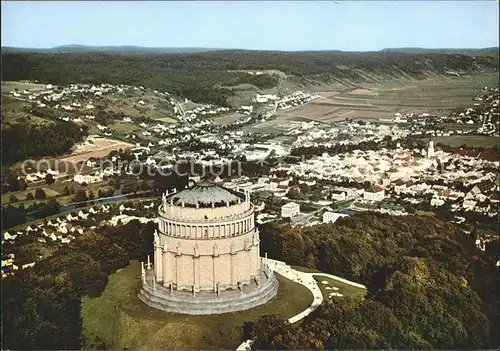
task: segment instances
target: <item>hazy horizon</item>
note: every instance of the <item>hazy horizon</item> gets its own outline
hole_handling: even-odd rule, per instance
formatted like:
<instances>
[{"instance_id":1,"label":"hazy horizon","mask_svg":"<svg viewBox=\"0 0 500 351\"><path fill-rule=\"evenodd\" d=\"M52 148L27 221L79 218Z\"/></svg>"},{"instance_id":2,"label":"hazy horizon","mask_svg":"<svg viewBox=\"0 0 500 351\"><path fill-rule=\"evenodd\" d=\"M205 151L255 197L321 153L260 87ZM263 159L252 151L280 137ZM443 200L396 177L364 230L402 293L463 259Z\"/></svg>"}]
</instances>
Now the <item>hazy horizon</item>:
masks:
<instances>
[{"instance_id":1,"label":"hazy horizon","mask_svg":"<svg viewBox=\"0 0 500 351\"><path fill-rule=\"evenodd\" d=\"M101 48L127 48L160 49L197 49L220 50L231 50L254 51L280 51L289 52L298 51L296 52L305 51L325 51L362 52L379 51L391 49L406 49L410 50L414 49L433 50L470 50L493 49L500 49L500 46L478 47L465 47L461 48L451 47L439 47L435 48L425 47L392 47L382 48L378 50L339 50L335 49L297 50L262 49L249 49L237 48L215 47L204 47L182 46L176 46L158 47L134 45L122 44L124 45L97 45L75 44L64 44L46 48L34 47L2 45L4 47L19 49L34 49L47 50L66 47L78 47Z\"/></svg>"},{"instance_id":2,"label":"hazy horizon","mask_svg":"<svg viewBox=\"0 0 500 351\"><path fill-rule=\"evenodd\" d=\"M45 49L71 45L96 46L132 46L148 48L204 48L279 51L377 51L388 48L464 49L478 49L498 47L499 10L497 1L346 1L302 2L298 1L260 2L245 1L237 2L173 2L2 2L2 47Z\"/></svg>"}]
</instances>

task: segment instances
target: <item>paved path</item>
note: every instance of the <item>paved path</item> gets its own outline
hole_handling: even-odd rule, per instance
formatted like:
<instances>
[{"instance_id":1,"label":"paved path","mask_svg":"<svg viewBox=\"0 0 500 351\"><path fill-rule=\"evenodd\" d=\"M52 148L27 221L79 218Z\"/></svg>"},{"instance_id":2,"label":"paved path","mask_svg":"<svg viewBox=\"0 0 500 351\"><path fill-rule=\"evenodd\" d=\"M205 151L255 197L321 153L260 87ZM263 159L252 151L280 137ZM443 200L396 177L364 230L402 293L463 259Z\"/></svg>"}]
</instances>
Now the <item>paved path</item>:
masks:
<instances>
[{"instance_id":1,"label":"paved path","mask_svg":"<svg viewBox=\"0 0 500 351\"><path fill-rule=\"evenodd\" d=\"M292 268L284 262L270 259L263 259L275 272L294 282L298 283L306 287L313 295L313 302L308 308L296 315L288 319L288 323L295 323L301 320L307 316L320 306L323 301L323 295L316 281L311 273L301 272Z\"/></svg>"},{"instance_id":2,"label":"paved path","mask_svg":"<svg viewBox=\"0 0 500 351\"><path fill-rule=\"evenodd\" d=\"M288 319L288 322L292 324L301 320L318 308L323 303L323 295L314 277L315 276L322 276L337 280L343 283L366 289L366 286L358 283L347 280L337 276L325 273L308 273L299 271L292 268L284 262L265 258L263 258L263 263L267 263L275 272L290 280L305 286L313 295L313 302L308 308L296 315ZM238 346L237 351L250 350L251 348L252 340L247 340Z\"/></svg>"}]
</instances>

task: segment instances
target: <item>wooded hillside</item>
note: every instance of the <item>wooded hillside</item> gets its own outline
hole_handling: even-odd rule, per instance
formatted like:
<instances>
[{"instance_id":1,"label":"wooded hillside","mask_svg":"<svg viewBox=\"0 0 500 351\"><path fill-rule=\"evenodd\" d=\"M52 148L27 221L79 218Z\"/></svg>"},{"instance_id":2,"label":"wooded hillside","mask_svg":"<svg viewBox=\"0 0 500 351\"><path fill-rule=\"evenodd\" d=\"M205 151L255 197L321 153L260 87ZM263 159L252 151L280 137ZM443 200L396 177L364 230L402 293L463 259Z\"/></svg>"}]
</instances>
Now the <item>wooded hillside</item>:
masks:
<instances>
[{"instance_id":1,"label":"wooded hillside","mask_svg":"<svg viewBox=\"0 0 500 351\"><path fill-rule=\"evenodd\" d=\"M498 251L498 242L490 243L486 254L476 249L472 238L454 225L434 218L413 216L399 217L368 213L364 213L340 219L335 223L303 228L278 227L266 225L261 228L261 249L272 258L338 275L367 285L368 293L363 301L354 301L347 298L339 298L315 311L298 327L289 325L284 321L269 315L256 322L245 326L246 337L256 338L255 347L259 349L329 348L333 349L412 348L490 348L498 345L499 302L498 270L495 266L495 258Z\"/></svg>"},{"instance_id":2,"label":"wooded hillside","mask_svg":"<svg viewBox=\"0 0 500 351\"><path fill-rule=\"evenodd\" d=\"M244 70L278 70L288 75L311 78L318 81L336 81L341 83L345 80L363 82L366 78L365 72L389 78L401 77L424 78L428 73L443 74L449 70L468 72L497 69L498 57L486 56L473 57L464 55L435 53L413 54L394 52L286 52L229 50L197 53L165 54L141 54L71 53L7 53L2 55L3 80L36 80L42 83L62 84L77 83L102 84L124 84L148 87L186 97L196 102L207 102L225 105L227 96L232 95L231 91L222 87L248 83L262 89L275 87L279 79L268 74L256 76L240 71Z\"/></svg>"}]
</instances>

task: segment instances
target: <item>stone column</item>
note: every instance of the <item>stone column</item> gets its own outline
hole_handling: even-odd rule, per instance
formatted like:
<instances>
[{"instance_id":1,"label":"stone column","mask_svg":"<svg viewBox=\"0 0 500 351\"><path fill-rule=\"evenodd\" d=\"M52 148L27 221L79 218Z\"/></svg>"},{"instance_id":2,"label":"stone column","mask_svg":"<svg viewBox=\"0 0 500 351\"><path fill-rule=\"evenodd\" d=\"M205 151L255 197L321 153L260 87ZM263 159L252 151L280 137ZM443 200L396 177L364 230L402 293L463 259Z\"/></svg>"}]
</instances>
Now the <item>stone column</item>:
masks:
<instances>
[{"instance_id":1,"label":"stone column","mask_svg":"<svg viewBox=\"0 0 500 351\"><path fill-rule=\"evenodd\" d=\"M154 235L154 270L157 281L159 282L163 280L163 276L162 271L163 271L162 256L162 250L160 244L160 237L157 230L155 230Z\"/></svg>"},{"instance_id":2,"label":"stone column","mask_svg":"<svg viewBox=\"0 0 500 351\"><path fill-rule=\"evenodd\" d=\"M233 255L234 254L230 253L229 261L230 277L230 283L231 289L233 286L234 277L233 268Z\"/></svg>"},{"instance_id":3,"label":"stone column","mask_svg":"<svg viewBox=\"0 0 500 351\"><path fill-rule=\"evenodd\" d=\"M158 245L158 246L155 247L155 273L157 281L159 282L163 281L163 266L162 247Z\"/></svg>"},{"instance_id":4,"label":"stone column","mask_svg":"<svg viewBox=\"0 0 500 351\"><path fill-rule=\"evenodd\" d=\"M170 283L171 279L171 278L168 273L169 273L168 260L168 255L167 246L166 242L163 246L162 254L163 274L163 285L166 286Z\"/></svg>"},{"instance_id":5,"label":"stone column","mask_svg":"<svg viewBox=\"0 0 500 351\"><path fill-rule=\"evenodd\" d=\"M255 266L253 254L253 250L256 248L254 246L250 246L250 250L245 253L248 255L249 266L248 264L249 268L250 282L253 276L254 278L255 276L254 274L255 270Z\"/></svg>"},{"instance_id":6,"label":"stone column","mask_svg":"<svg viewBox=\"0 0 500 351\"><path fill-rule=\"evenodd\" d=\"M261 266L262 262L260 255L260 249L258 245L257 248L257 249L255 254L257 259L258 265L257 263L257 268L259 272L261 270Z\"/></svg>"},{"instance_id":7,"label":"stone column","mask_svg":"<svg viewBox=\"0 0 500 351\"><path fill-rule=\"evenodd\" d=\"M217 272L217 261L218 257L219 257L217 244L214 244L213 251L213 261L212 259L213 265L213 281L214 291L217 292L218 286L217 288L218 283Z\"/></svg>"},{"instance_id":8,"label":"stone column","mask_svg":"<svg viewBox=\"0 0 500 351\"><path fill-rule=\"evenodd\" d=\"M230 248L230 280L231 288L234 288L235 281L234 267L234 257L236 254L234 239L231 243Z\"/></svg>"},{"instance_id":9,"label":"stone column","mask_svg":"<svg viewBox=\"0 0 500 351\"><path fill-rule=\"evenodd\" d=\"M142 283L145 284L146 280L145 275L144 262L141 261L141 275Z\"/></svg>"},{"instance_id":10,"label":"stone column","mask_svg":"<svg viewBox=\"0 0 500 351\"><path fill-rule=\"evenodd\" d=\"M177 246L175 257L175 280L176 288L178 288L178 284L179 278L178 280L179 270L179 262L181 255L181 251L179 243Z\"/></svg>"},{"instance_id":11,"label":"stone column","mask_svg":"<svg viewBox=\"0 0 500 351\"><path fill-rule=\"evenodd\" d=\"M200 288L200 257L199 253L198 246L199 245L195 244L193 258L193 292L197 292L195 291Z\"/></svg>"}]
</instances>

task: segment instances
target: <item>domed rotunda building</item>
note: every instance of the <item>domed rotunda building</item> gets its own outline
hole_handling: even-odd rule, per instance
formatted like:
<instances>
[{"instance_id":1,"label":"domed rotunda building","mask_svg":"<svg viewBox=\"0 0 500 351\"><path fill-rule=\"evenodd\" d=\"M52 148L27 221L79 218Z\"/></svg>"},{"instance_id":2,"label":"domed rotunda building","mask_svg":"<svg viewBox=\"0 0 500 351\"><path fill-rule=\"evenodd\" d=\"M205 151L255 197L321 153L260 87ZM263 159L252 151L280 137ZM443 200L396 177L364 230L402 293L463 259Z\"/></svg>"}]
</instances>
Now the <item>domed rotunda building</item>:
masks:
<instances>
[{"instance_id":1,"label":"domed rotunda building","mask_svg":"<svg viewBox=\"0 0 500 351\"><path fill-rule=\"evenodd\" d=\"M263 304L276 295L278 287L278 283L271 269L263 262L259 255L259 234L254 221L254 209L247 192L239 192L221 187L209 180L203 180L183 190L164 194L158 210L159 218L158 230L154 234L154 264L147 262L146 267L142 266L142 284L138 296L147 305L169 312L197 315L219 314L244 310Z\"/></svg>"}]
</instances>

